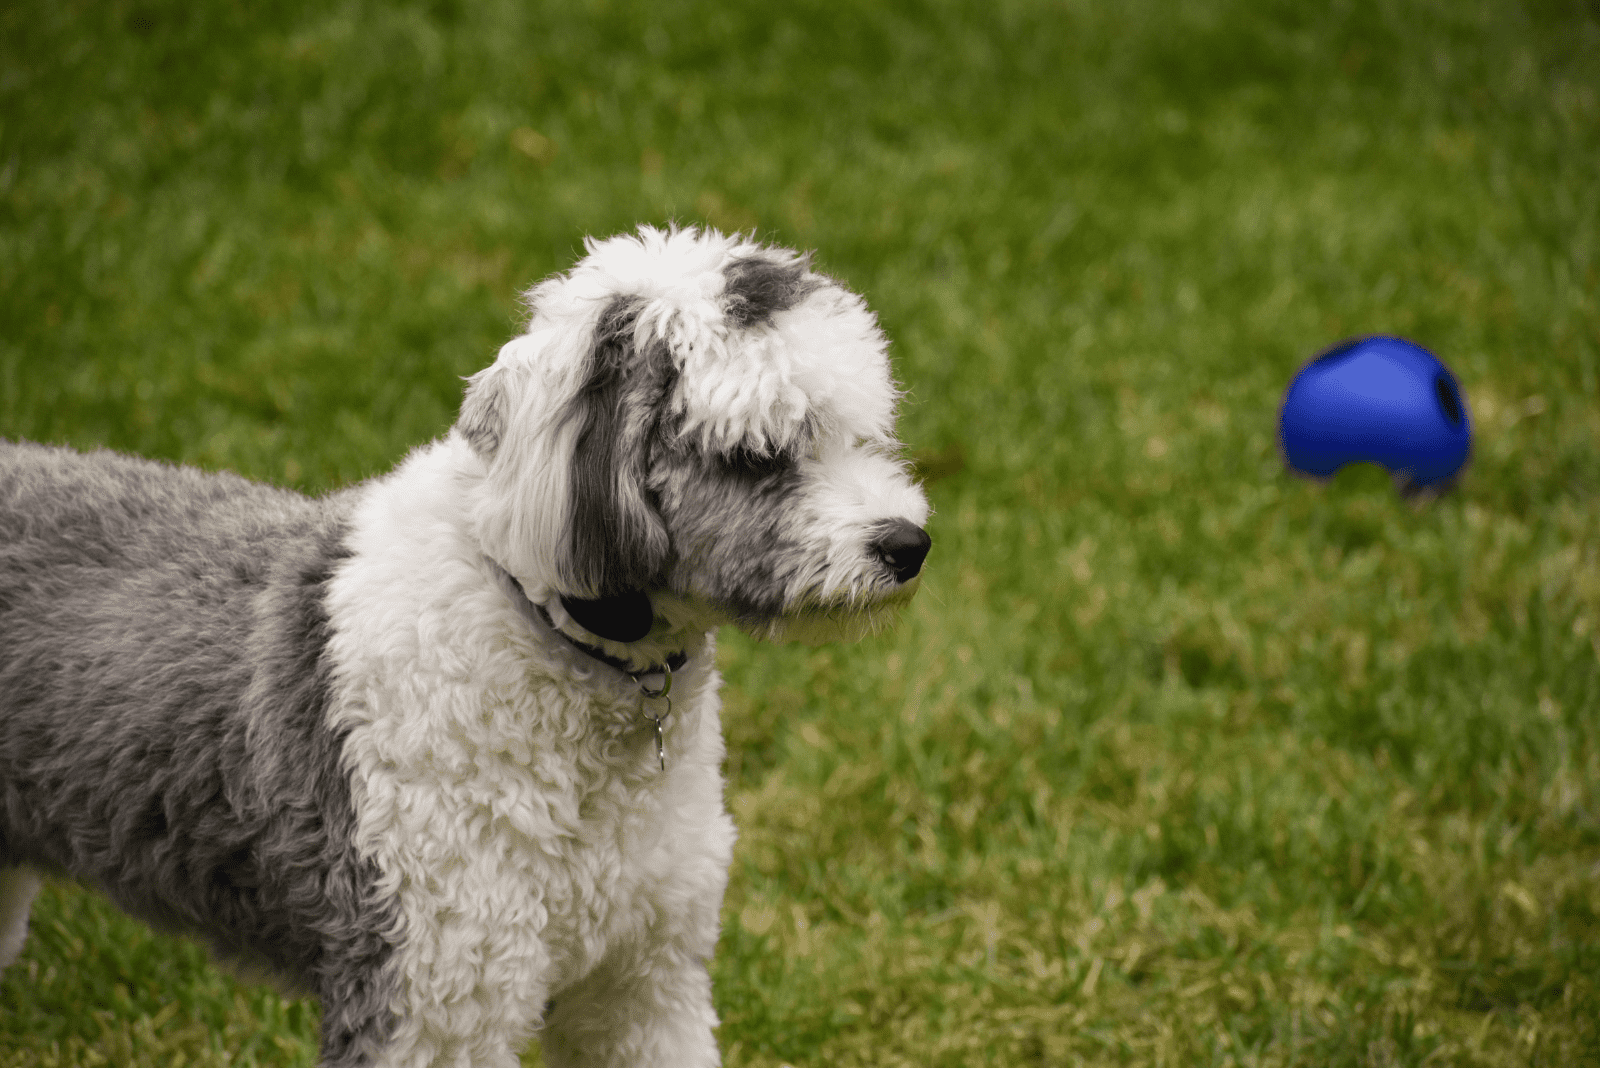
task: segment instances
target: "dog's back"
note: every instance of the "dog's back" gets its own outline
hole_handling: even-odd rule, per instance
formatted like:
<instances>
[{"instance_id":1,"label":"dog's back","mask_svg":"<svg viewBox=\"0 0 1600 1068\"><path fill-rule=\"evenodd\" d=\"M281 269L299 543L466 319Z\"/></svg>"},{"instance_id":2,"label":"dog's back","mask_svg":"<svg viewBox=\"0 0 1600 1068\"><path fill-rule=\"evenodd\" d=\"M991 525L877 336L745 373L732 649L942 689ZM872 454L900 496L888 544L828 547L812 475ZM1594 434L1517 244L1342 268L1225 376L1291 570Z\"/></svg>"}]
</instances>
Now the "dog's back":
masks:
<instances>
[{"instance_id":1,"label":"dog's back","mask_svg":"<svg viewBox=\"0 0 1600 1068\"><path fill-rule=\"evenodd\" d=\"M344 500L315 500L239 478L119 456L0 441L0 870L25 866L65 872L103 889L125 909L160 926L202 932L224 953L319 991L355 959L385 956L384 918L367 915L373 871L353 854L348 780L339 770L339 738L325 724L329 688L324 587L343 554Z\"/></svg>"}]
</instances>

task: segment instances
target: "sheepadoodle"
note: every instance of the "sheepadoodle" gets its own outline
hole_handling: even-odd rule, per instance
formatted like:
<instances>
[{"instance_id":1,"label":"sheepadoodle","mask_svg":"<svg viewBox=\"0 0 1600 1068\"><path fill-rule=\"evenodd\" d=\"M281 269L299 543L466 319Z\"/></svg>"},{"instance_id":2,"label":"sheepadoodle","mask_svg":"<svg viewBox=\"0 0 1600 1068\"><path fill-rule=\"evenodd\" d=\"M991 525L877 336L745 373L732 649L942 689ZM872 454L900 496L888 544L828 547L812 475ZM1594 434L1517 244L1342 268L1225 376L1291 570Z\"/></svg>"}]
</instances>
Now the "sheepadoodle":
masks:
<instances>
[{"instance_id":1,"label":"sheepadoodle","mask_svg":"<svg viewBox=\"0 0 1600 1068\"><path fill-rule=\"evenodd\" d=\"M794 253L711 232L645 230L594 244L575 268L532 289L528 328L470 380L456 425L385 476L318 500L239 479L108 454L0 442L0 968L19 954L40 873L70 874L156 926L199 934L227 959L320 997L324 1065L509 1065L537 1037L548 1065L697 1067L719 1064L708 970L735 832L723 806L714 629L728 623L767 639L848 640L875 628L913 595L928 547L926 500L903 464L893 430L898 400L881 333L863 301Z\"/></svg>"}]
</instances>

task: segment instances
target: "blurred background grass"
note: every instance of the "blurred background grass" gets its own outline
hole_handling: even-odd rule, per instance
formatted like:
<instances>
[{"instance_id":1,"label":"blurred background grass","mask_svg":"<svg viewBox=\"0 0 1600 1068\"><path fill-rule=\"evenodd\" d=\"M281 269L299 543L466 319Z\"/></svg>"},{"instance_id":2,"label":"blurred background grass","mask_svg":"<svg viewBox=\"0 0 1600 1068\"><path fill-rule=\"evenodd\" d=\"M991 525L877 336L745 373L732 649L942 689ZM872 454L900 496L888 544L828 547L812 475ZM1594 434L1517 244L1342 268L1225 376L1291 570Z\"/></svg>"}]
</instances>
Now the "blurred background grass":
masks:
<instances>
[{"instance_id":1,"label":"blurred background grass","mask_svg":"<svg viewBox=\"0 0 1600 1068\"><path fill-rule=\"evenodd\" d=\"M729 799L742 831L714 974L729 1065L1569 1065L1600 1060L1600 12L1579 0L891 2L270 3L13 1L0 12L0 434L177 459L318 492L382 471L451 423L465 376L517 329L519 291L579 255L582 237L678 219L819 250L819 265L865 293L889 332L909 401L902 423L937 507L927 585L897 631L850 648L771 648L725 634ZM50 887L23 960L0 979L0 1065L310 1064L316 1008L218 975L191 943L152 935L80 889ZM1459 493L1420 511L1404 506L1377 472L1353 468L1322 488L1284 476L1273 445L1277 400L1300 362L1342 336L1399 332L1438 351L1462 379L1477 426L1476 456Z\"/></svg>"}]
</instances>

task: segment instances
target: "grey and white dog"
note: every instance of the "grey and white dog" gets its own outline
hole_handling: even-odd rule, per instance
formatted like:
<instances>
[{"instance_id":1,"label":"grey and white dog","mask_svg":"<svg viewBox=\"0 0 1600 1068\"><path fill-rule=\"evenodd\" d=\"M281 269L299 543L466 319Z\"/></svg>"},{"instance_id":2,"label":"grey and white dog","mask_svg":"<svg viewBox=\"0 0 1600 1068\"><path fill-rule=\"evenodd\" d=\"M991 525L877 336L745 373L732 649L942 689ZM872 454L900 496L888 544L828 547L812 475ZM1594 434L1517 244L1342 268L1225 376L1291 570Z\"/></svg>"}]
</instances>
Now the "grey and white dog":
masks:
<instances>
[{"instance_id":1,"label":"grey and white dog","mask_svg":"<svg viewBox=\"0 0 1600 1068\"><path fill-rule=\"evenodd\" d=\"M0 968L20 954L38 872L72 875L159 927L199 933L224 959L263 969L322 1000L324 1065L508 1065L537 1036L547 1064L698 1068L718 1064L708 972L734 834L723 805L714 628L730 622L765 638L852 638L869 630L912 596L928 546L926 498L906 473L892 429L898 400L880 331L862 301L793 253L710 232L646 230L594 244L573 270L531 290L529 328L471 381L456 426L385 476L318 500L236 478L101 453L0 442Z\"/></svg>"}]
</instances>

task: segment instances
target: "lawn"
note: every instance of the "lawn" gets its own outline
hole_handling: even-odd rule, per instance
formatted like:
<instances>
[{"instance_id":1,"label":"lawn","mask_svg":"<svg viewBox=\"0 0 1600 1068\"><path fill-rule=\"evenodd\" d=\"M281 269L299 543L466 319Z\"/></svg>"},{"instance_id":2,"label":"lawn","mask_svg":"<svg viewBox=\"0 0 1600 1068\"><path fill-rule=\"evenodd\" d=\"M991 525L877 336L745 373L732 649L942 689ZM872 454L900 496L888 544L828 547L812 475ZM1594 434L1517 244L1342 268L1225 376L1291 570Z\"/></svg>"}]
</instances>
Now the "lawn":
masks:
<instances>
[{"instance_id":1,"label":"lawn","mask_svg":"<svg viewBox=\"0 0 1600 1068\"><path fill-rule=\"evenodd\" d=\"M318 493L382 471L451 424L466 376L517 330L519 291L580 255L582 237L677 219L807 248L878 310L909 398L900 424L937 509L925 587L896 630L850 647L771 647L724 633L728 801L741 830L714 976L729 1066L1336 1065L1600 1064L1600 9L1579 0L1128 0L686 2L15 0L0 10L0 435L167 457ZM318 1009L216 973L191 942L154 935L83 889L56 883L40 898L24 959L0 977L0 1066L310 1065ZM1413 508L1371 467L1316 485L1285 475L1275 447L1275 408L1297 366L1331 341L1363 332L1398 332L1434 349L1460 376L1476 428L1474 459L1455 494Z\"/></svg>"}]
</instances>

